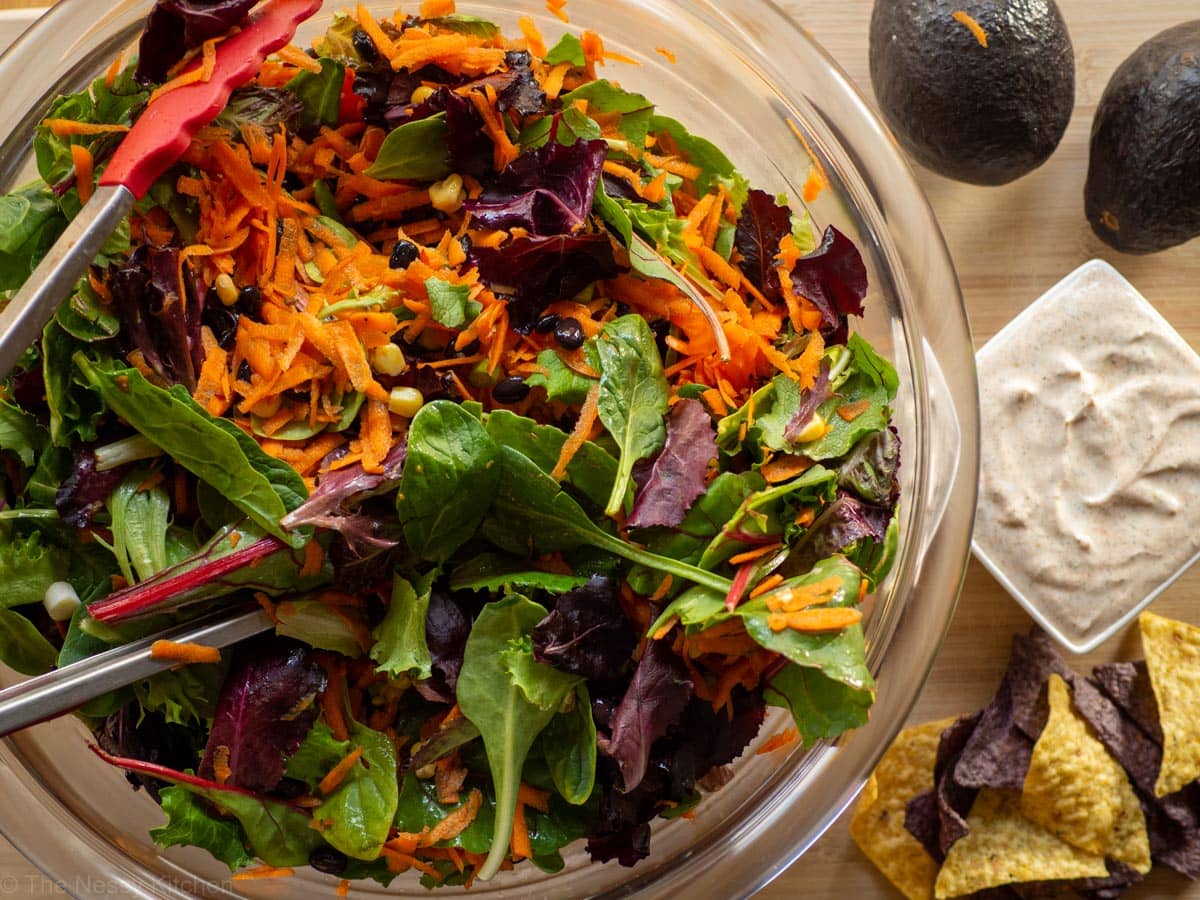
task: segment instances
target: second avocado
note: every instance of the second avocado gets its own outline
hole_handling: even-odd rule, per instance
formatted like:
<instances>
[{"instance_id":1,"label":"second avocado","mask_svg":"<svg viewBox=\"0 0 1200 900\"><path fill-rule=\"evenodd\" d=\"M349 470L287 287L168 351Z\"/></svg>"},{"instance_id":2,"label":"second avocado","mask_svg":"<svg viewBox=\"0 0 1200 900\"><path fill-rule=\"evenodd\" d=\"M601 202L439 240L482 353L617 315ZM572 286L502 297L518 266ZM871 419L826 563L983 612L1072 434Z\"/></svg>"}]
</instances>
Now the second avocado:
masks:
<instances>
[{"instance_id":1,"label":"second avocado","mask_svg":"<svg viewBox=\"0 0 1200 900\"><path fill-rule=\"evenodd\" d=\"M870 27L870 72L882 114L905 150L919 163L944 176L979 185L1000 185L1011 181L1039 167L1058 146L1073 110L1075 73L1073 50L1063 17L1053 0L876 0Z\"/></svg>"}]
</instances>

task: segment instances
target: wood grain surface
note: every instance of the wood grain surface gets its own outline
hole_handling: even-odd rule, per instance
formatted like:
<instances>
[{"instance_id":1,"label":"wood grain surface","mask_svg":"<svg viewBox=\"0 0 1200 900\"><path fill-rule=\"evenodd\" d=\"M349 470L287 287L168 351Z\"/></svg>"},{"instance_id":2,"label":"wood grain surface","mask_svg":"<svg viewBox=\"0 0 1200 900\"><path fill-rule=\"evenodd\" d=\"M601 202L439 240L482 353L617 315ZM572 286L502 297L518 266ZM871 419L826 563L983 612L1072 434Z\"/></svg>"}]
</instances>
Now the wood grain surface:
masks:
<instances>
[{"instance_id":1,"label":"wood grain surface","mask_svg":"<svg viewBox=\"0 0 1200 900\"><path fill-rule=\"evenodd\" d=\"M1082 196L1090 125L1095 106L1112 71L1141 42L1164 28L1200 15L1197 0L1058 0L1073 38L1077 62L1077 102L1072 122L1060 148L1043 168L1011 185L999 188L980 188L954 183L922 171L917 173L944 230L958 270L977 347L1053 283L1088 259L1103 257L1126 275L1193 345L1200 349L1200 240L1164 253L1143 257L1122 256L1108 249L1093 236L1083 217ZM950 634L911 719L918 722L974 710L988 701L1006 665L1011 636L1029 629L1030 618L978 564L971 562ZM845 817L806 855L761 894L766 900L899 897L850 842ZM871 0L782 3L834 56L867 96L871 96L866 52ZM62 894L0 839L0 897L36 897ZM1200 623L1200 569L1182 578L1153 605L1156 612ZM1126 895L1131 898L1172 897L1200 898L1200 886L1162 870ZM1139 658L1141 649L1132 629L1074 663L1083 670L1100 661ZM0 0L0 9L38 3Z\"/></svg>"}]
</instances>

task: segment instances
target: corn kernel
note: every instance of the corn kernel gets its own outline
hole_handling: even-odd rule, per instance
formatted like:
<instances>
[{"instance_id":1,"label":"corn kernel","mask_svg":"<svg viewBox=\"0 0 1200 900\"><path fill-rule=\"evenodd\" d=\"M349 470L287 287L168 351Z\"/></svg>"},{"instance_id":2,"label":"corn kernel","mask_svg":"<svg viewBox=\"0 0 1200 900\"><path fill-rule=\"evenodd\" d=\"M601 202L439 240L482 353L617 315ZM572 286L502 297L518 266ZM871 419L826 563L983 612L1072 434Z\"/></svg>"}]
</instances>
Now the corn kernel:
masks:
<instances>
[{"instance_id":1,"label":"corn kernel","mask_svg":"<svg viewBox=\"0 0 1200 900\"><path fill-rule=\"evenodd\" d=\"M43 600L45 608L51 619L57 622L69 621L80 604L80 598L71 584L67 582L61 581L53 583L46 589Z\"/></svg>"},{"instance_id":2,"label":"corn kernel","mask_svg":"<svg viewBox=\"0 0 1200 900\"><path fill-rule=\"evenodd\" d=\"M411 98L412 105L417 105L423 103L431 97L435 93L434 89L425 85L417 87L412 93Z\"/></svg>"},{"instance_id":3,"label":"corn kernel","mask_svg":"<svg viewBox=\"0 0 1200 900\"><path fill-rule=\"evenodd\" d=\"M826 423L822 416L818 413L814 412L811 420L801 432L795 438L793 442L799 444L806 443L817 440L824 436L826 432Z\"/></svg>"},{"instance_id":4,"label":"corn kernel","mask_svg":"<svg viewBox=\"0 0 1200 900\"><path fill-rule=\"evenodd\" d=\"M459 209L466 198L466 192L462 177L457 174L452 174L445 179L430 186L429 191L432 206L439 211L451 215Z\"/></svg>"},{"instance_id":5,"label":"corn kernel","mask_svg":"<svg viewBox=\"0 0 1200 900\"><path fill-rule=\"evenodd\" d=\"M388 408L391 413L406 418L413 418L423 406L425 402L423 395L418 389L410 387L396 387L391 390L389 398Z\"/></svg>"},{"instance_id":6,"label":"corn kernel","mask_svg":"<svg viewBox=\"0 0 1200 900\"><path fill-rule=\"evenodd\" d=\"M386 376L397 376L403 373L407 368L407 362L401 348L393 343L388 343L375 349L372 354L372 365L376 372Z\"/></svg>"},{"instance_id":7,"label":"corn kernel","mask_svg":"<svg viewBox=\"0 0 1200 900\"><path fill-rule=\"evenodd\" d=\"M283 396L278 394L264 399L251 408L250 412L261 419L270 419L278 413L282 404Z\"/></svg>"},{"instance_id":8,"label":"corn kernel","mask_svg":"<svg viewBox=\"0 0 1200 900\"><path fill-rule=\"evenodd\" d=\"M214 287L219 298L222 304L226 306L233 306L238 300L239 292L237 287L230 275L223 273L218 275L214 283Z\"/></svg>"}]
</instances>

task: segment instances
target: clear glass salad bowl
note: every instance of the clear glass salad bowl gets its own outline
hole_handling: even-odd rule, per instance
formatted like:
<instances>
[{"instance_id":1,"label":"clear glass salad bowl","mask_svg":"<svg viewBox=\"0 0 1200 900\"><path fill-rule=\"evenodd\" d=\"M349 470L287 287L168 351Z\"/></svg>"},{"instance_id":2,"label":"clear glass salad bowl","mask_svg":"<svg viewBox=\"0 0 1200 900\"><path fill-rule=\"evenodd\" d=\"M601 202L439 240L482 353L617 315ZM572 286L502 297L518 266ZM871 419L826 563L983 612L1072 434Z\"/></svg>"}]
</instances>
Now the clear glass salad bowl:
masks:
<instances>
[{"instance_id":1,"label":"clear glass salad bowl","mask_svg":"<svg viewBox=\"0 0 1200 900\"><path fill-rule=\"evenodd\" d=\"M879 683L870 724L833 745L760 755L748 749L729 785L705 798L694 820L657 821L650 858L632 869L590 864L581 845L569 849L566 870L551 877L528 867L473 886L472 895L490 897L680 896L689 888L706 897L749 896L802 854L845 808L904 721L931 667L951 618L967 558L977 482L978 416L972 345L955 275L935 219L892 139L839 69L793 20L766 0L570 0L571 25L563 26L539 0L460 2L458 11L487 17L516 34L516 18L529 14L547 36L588 27L601 33L608 48L641 62L640 66L610 63L603 74L649 96L661 110L719 145L755 185L798 198L814 154L832 185L809 207L818 225L834 224L859 243L873 284L860 331L895 362L902 381L896 420L904 442L901 554L896 569L871 602L867 632L870 665ZM157 804L88 752L83 724L68 718L37 727L0 744L0 831L53 880L74 896L130 896L147 898L332 895L336 881L309 869L285 880L232 882L223 866L198 849L158 851L146 833L163 819ZM31 132L53 94L80 90L135 40L151 0L61 0L0 61L0 135L0 189L8 190L32 177ZM414 877L402 876L387 891L373 883L354 884L351 897L427 895ZM331 2L301 35L302 42L313 36L345 2ZM756 744L785 726L777 712L764 727ZM394 12L395 0L367 3L374 12ZM16 677L0 671L0 685Z\"/></svg>"}]
</instances>

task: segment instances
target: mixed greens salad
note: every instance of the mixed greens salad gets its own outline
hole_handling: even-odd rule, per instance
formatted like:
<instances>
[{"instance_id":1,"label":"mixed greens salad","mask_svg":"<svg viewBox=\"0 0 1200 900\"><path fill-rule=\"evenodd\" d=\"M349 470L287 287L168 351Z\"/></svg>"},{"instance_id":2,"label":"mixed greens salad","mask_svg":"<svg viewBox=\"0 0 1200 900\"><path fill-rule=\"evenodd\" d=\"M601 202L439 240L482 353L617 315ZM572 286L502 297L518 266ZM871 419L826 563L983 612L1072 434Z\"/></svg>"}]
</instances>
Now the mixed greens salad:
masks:
<instances>
[{"instance_id":1,"label":"mixed greens salad","mask_svg":"<svg viewBox=\"0 0 1200 900\"><path fill-rule=\"evenodd\" d=\"M596 70L616 60L596 33L568 34L550 48L529 19L517 40L439 0L412 16L376 19L362 7L339 15L310 52L291 47L270 59L135 210L1 388L0 661L33 675L149 634L204 609L258 600L278 627L228 653L183 644L160 648L180 666L82 709L102 755L163 805L158 844L202 846L232 868L310 866L345 879L390 879L413 869L427 886L467 884L524 861L554 873L566 845L583 838L593 860L633 865L648 854L652 819L688 815L760 731L768 705L789 709L795 726L769 738L767 749L831 738L865 722L873 698L858 605L886 574L896 551L899 439L889 422L898 380L891 366L847 326L867 292L866 270L852 242L750 185L718 148ZM139 59L115 65L86 92L56 99L36 133L39 181L0 199L0 290L16 290L90 193L95 175L152 96L194 79L255 0L159 3L150 16Z\"/></svg>"}]
</instances>

